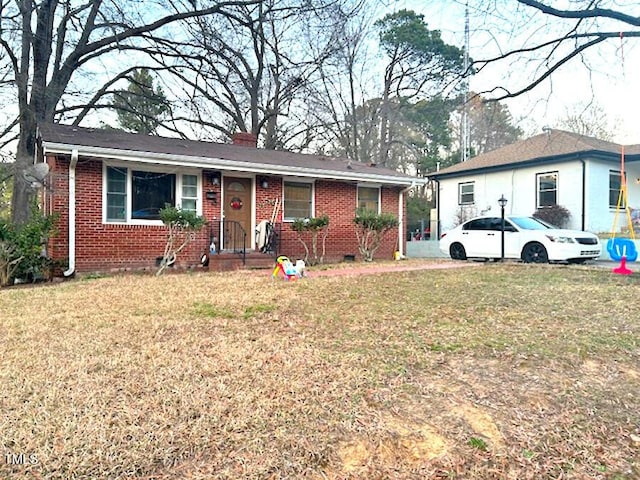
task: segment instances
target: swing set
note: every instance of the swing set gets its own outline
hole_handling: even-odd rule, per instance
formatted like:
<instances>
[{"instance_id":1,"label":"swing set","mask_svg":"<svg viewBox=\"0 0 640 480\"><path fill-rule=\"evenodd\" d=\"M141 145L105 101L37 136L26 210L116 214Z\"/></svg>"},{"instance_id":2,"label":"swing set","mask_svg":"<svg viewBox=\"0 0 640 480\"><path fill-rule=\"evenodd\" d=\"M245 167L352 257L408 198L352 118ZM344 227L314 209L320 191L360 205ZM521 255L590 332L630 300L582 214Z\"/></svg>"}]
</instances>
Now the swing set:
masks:
<instances>
[{"instance_id":1,"label":"swing set","mask_svg":"<svg viewBox=\"0 0 640 480\"><path fill-rule=\"evenodd\" d=\"M613 260L621 262L620 266L614 269L613 272L618 274L629 275L633 272L626 267L626 261L632 262L636 261L638 257L638 253L635 242L635 233L630 209L628 203L628 199L626 183L625 164L624 146L622 146L621 155L621 183L610 237L607 243L607 250L610 256ZM616 235L619 214L623 208L625 212L629 233L629 238L617 238Z\"/></svg>"},{"instance_id":2,"label":"swing set","mask_svg":"<svg viewBox=\"0 0 640 480\"><path fill-rule=\"evenodd\" d=\"M613 260L621 262L620 266L612 270L616 274L629 275L634 273L625 266L627 261L633 262L637 260L638 254L635 242L635 232L630 209L628 203L627 187L625 167L625 153L624 146L621 147L621 161L620 188L610 237L607 243L607 250L610 256ZM629 233L629 238L616 238L616 234L619 214L622 209L625 211ZM624 64L623 33L620 31L620 48L623 71L624 73Z\"/></svg>"}]
</instances>

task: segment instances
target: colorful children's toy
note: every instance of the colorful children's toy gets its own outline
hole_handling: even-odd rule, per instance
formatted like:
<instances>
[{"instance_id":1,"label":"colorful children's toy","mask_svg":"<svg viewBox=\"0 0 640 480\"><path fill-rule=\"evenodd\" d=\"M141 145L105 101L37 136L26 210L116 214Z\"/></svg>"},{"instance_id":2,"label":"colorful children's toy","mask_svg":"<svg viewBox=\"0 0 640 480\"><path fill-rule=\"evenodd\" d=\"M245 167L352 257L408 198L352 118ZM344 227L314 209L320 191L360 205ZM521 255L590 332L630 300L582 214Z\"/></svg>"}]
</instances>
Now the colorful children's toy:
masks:
<instances>
[{"instance_id":1,"label":"colorful children's toy","mask_svg":"<svg viewBox=\"0 0 640 480\"><path fill-rule=\"evenodd\" d=\"M296 268L291 262L289 258L285 256L279 256L276 261L276 265L271 276L275 279L281 272L284 280L295 280L300 277L300 273Z\"/></svg>"}]
</instances>

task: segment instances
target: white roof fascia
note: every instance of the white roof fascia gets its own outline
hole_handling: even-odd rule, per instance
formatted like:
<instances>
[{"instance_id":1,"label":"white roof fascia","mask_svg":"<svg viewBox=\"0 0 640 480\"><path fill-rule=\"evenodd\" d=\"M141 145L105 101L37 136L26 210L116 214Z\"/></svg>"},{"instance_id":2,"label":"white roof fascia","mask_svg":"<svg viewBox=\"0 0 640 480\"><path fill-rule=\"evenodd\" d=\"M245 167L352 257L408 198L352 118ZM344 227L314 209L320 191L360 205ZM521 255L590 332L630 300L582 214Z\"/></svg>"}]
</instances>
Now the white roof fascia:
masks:
<instances>
[{"instance_id":1,"label":"white roof fascia","mask_svg":"<svg viewBox=\"0 0 640 480\"><path fill-rule=\"evenodd\" d=\"M72 150L77 149L80 155L87 157L93 157L141 163L150 163L199 168L211 168L221 170L234 170L262 174L283 175L341 180L378 182L387 184L404 185L411 185L424 183L428 180L411 177L404 178L386 175L349 173L332 170L302 167L274 165L232 160L218 158L145 152L59 143L43 141L43 154L71 154Z\"/></svg>"}]
</instances>

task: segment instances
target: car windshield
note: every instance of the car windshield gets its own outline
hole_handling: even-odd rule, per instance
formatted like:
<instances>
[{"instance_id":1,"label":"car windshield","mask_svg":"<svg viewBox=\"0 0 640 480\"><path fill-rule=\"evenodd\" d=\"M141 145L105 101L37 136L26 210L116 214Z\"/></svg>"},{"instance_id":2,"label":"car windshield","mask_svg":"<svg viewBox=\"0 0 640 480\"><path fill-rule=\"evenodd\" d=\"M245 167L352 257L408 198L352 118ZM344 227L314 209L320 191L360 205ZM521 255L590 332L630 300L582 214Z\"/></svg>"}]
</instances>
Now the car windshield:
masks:
<instances>
[{"instance_id":1,"label":"car windshield","mask_svg":"<svg viewBox=\"0 0 640 480\"><path fill-rule=\"evenodd\" d=\"M509 217L509 220L514 223L520 228L526 230L543 230L551 229L556 228L542 221L532 217Z\"/></svg>"}]
</instances>

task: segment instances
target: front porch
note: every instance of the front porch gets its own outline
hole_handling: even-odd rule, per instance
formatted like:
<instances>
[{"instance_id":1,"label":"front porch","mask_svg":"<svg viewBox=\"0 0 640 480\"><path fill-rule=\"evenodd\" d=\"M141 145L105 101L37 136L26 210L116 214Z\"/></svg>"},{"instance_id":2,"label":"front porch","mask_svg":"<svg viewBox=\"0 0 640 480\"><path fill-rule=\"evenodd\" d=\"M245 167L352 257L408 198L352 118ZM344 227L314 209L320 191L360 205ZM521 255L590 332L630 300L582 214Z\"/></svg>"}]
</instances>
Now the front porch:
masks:
<instances>
[{"instance_id":1,"label":"front porch","mask_svg":"<svg viewBox=\"0 0 640 480\"><path fill-rule=\"evenodd\" d=\"M210 271L230 271L244 269L269 269L274 267L275 263L275 258L264 253L253 251L245 252L244 256L231 252L225 252L210 254L208 256L208 265L204 268Z\"/></svg>"},{"instance_id":2,"label":"front porch","mask_svg":"<svg viewBox=\"0 0 640 480\"><path fill-rule=\"evenodd\" d=\"M269 223L263 226L264 231L257 231L255 242L257 250L247 247L254 244L254 239L243 227L240 222L224 220L212 223L209 233L209 255L203 263L209 271L226 271L242 269L257 269L272 268L279 253L280 248L281 229L282 227L280 223L273 224Z\"/></svg>"}]
</instances>

